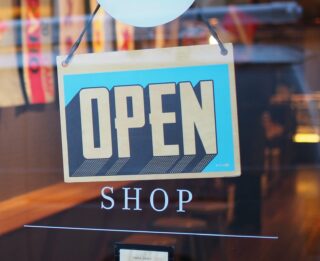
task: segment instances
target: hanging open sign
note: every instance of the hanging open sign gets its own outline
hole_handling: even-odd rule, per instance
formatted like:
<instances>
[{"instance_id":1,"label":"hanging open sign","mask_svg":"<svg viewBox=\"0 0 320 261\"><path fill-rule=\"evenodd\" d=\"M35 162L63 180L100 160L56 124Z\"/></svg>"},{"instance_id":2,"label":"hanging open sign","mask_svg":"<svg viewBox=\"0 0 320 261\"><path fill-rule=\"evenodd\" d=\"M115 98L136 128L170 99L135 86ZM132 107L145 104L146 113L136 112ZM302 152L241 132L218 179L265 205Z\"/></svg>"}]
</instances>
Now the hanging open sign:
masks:
<instances>
[{"instance_id":1,"label":"hanging open sign","mask_svg":"<svg viewBox=\"0 0 320 261\"><path fill-rule=\"evenodd\" d=\"M59 86L61 123L65 182L165 179L227 177L240 176L239 145L237 119L234 69L232 45L227 45L228 54L222 57L218 46L197 46L97 54L87 54L75 56L71 64L67 67L60 66L65 57L58 57Z\"/></svg>"}]
</instances>

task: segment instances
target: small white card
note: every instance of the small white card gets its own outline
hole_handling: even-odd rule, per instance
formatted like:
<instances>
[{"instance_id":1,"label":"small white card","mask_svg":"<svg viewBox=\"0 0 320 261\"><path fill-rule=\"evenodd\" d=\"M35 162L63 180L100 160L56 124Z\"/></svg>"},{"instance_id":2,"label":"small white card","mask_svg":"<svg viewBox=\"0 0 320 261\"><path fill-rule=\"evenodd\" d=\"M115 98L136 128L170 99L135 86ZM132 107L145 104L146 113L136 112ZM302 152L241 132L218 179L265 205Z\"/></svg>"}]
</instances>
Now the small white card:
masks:
<instances>
[{"instance_id":1,"label":"small white card","mask_svg":"<svg viewBox=\"0 0 320 261\"><path fill-rule=\"evenodd\" d=\"M169 260L169 256L168 252L152 251L141 250L121 249L120 252L120 261L167 261Z\"/></svg>"}]
</instances>

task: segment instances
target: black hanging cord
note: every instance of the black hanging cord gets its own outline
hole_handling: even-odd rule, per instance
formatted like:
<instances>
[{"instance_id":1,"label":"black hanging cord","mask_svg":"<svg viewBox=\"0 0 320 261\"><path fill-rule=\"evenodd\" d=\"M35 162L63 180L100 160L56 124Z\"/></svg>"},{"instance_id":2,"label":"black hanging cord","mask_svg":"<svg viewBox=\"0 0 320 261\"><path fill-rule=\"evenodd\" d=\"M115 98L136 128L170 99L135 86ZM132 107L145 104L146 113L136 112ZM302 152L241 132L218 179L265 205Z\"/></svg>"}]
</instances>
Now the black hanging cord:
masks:
<instances>
[{"instance_id":1,"label":"black hanging cord","mask_svg":"<svg viewBox=\"0 0 320 261\"><path fill-rule=\"evenodd\" d=\"M205 23L209 30L211 34L217 41L220 48L220 50L221 54L225 56L226 55L228 54L228 50L225 47L223 43L219 37L215 29L205 17L201 14L200 13L201 19L204 23Z\"/></svg>"},{"instance_id":2,"label":"black hanging cord","mask_svg":"<svg viewBox=\"0 0 320 261\"><path fill-rule=\"evenodd\" d=\"M91 16L89 20L87 21L85 26L83 30L77 40L73 45L68 55L64 61L62 62L62 66L66 67L67 66L68 66L80 44L84 35L90 26L96 14L100 8L100 4L98 4ZM201 8L200 7L199 15L199 19L204 22L204 23L208 28L211 34L217 41L221 51L222 56L223 55L227 55L228 51L219 37L215 29L210 23L208 19L203 15Z\"/></svg>"},{"instance_id":3,"label":"black hanging cord","mask_svg":"<svg viewBox=\"0 0 320 261\"><path fill-rule=\"evenodd\" d=\"M199 20L200 20L206 25L209 30L211 34L216 40L217 41L220 48L220 50L221 54L225 56L226 55L228 54L228 50L225 48L224 44L220 38L219 37L215 29L211 24L208 19L204 16L202 12L202 8L201 7L197 7L199 8L199 15L198 13Z\"/></svg>"},{"instance_id":4,"label":"black hanging cord","mask_svg":"<svg viewBox=\"0 0 320 261\"><path fill-rule=\"evenodd\" d=\"M69 52L68 56L66 58L62 63L62 66L66 67L67 66L68 66L80 44L84 35L88 29L91 25L92 21L94 18L96 14L100 8L100 4L98 4L91 16L89 20L87 21L85 26L83 30L77 40L73 45Z\"/></svg>"}]
</instances>

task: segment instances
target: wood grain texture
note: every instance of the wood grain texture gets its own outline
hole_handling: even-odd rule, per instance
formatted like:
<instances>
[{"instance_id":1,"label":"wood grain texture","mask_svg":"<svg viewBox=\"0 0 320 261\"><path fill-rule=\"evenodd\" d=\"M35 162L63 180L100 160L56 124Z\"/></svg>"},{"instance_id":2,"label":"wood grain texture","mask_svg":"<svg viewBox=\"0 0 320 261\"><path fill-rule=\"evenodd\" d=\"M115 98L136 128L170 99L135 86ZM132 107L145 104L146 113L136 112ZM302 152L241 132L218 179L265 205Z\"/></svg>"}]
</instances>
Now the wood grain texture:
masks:
<instances>
[{"instance_id":1,"label":"wood grain texture","mask_svg":"<svg viewBox=\"0 0 320 261\"><path fill-rule=\"evenodd\" d=\"M53 185L40 189L0 202L0 236L20 228L25 225L63 211L90 200L99 197L101 189L104 185L103 183L77 184L58 183L58 184ZM111 184L115 190L129 183L127 182L115 182Z\"/></svg>"}]
</instances>

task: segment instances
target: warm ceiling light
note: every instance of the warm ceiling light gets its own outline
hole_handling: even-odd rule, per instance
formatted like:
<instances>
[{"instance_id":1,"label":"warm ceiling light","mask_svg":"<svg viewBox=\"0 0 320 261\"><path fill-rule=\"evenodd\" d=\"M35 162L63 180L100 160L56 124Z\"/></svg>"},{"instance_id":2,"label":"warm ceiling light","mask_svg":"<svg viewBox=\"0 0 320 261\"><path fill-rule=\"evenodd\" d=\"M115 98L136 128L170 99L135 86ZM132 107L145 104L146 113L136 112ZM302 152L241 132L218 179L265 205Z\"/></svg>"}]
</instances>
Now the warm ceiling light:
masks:
<instances>
[{"instance_id":1,"label":"warm ceiling light","mask_svg":"<svg viewBox=\"0 0 320 261\"><path fill-rule=\"evenodd\" d=\"M299 133L294 136L294 142L299 143L318 143L320 142L320 138L319 134L313 133L314 134L310 133L308 134L309 133L303 134L304 133Z\"/></svg>"}]
</instances>

